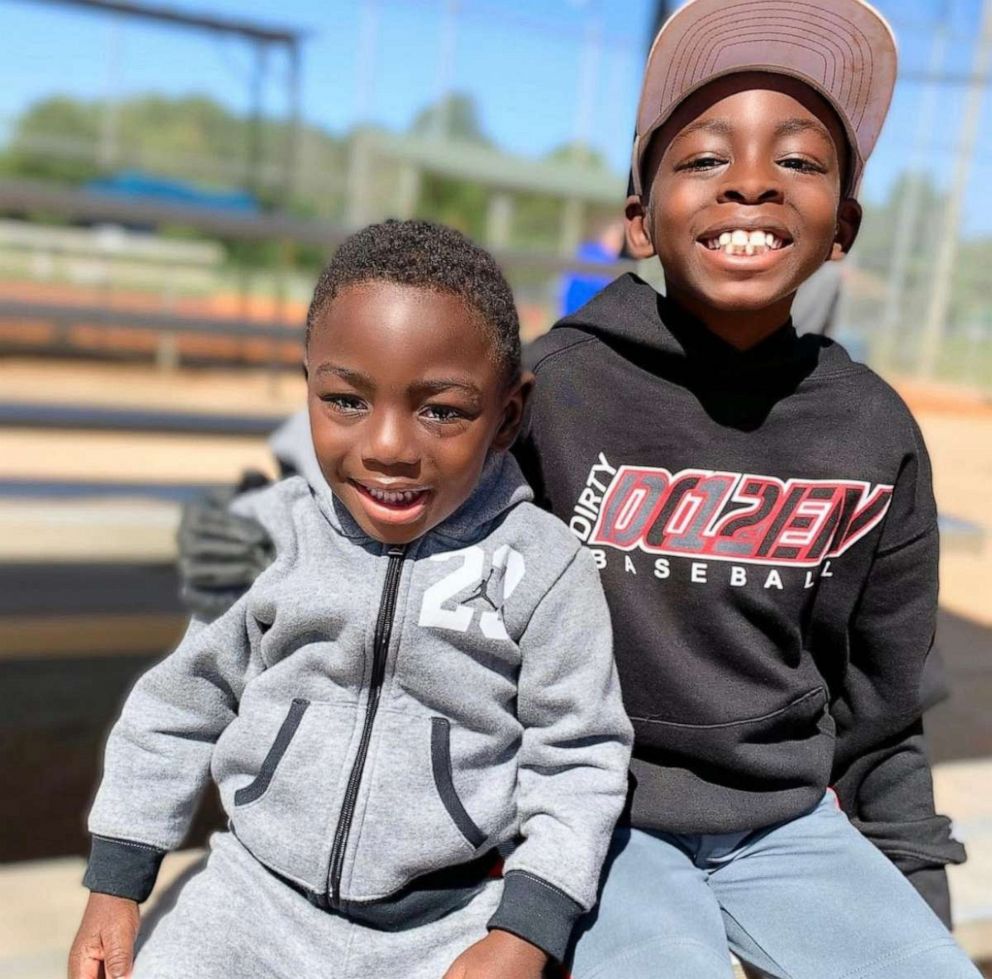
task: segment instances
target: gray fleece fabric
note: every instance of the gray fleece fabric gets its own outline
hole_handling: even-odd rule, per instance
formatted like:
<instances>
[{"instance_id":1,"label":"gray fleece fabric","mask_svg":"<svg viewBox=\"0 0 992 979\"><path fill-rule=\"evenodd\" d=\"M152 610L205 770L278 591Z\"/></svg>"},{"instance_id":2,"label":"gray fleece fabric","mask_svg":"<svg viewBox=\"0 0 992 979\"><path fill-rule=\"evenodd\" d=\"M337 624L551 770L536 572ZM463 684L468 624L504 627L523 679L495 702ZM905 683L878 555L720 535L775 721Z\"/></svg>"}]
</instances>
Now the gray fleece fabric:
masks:
<instances>
[{"instance_id":1,"label":"gray fleece fabric","mask_svg":"<svg viewBox=\"0 0 992 979\"><path fill-rule=\"evenodd\" d=\"M498 906L503 885L497 879L486 882L468 903L436 921L397 931L380 931L317 909L269 874L230 833L215 834L207 866L185 884L174 907L146 934L139 935L133 979L312 979L440 979L460 953L486 935L486 923Z\"/></svg>"},{"instance_id":2,"label":"gray fleece fabric","mask_svg":"<svg viewBox=\"0 0 992 979\"><path fill-rule=\"evenodd\" d=\"M593 905L610 831L624 803L631 736L613 665L609 616L596 568L563 523L530 504L530 492L511 456L490 458L474 495L450 519L403 549L367 538L322 479L293 477L245 498L239 509L264 523L276 546L277 559L230 610L211 624L192 626L176 651L139 679L108 739L103 779L88 821L95 841L84 883L89 889L143 900L150 891L162 853L181 844L201 790L212 775L237 838L254 858L316 904L369 922L381 908L383 927L401 927L404 907L425 919L418 878L474 861L497 846L506 851L503 898L489 926L513 931L560 958L576 917Z\"/></svg>"}]
</instances>

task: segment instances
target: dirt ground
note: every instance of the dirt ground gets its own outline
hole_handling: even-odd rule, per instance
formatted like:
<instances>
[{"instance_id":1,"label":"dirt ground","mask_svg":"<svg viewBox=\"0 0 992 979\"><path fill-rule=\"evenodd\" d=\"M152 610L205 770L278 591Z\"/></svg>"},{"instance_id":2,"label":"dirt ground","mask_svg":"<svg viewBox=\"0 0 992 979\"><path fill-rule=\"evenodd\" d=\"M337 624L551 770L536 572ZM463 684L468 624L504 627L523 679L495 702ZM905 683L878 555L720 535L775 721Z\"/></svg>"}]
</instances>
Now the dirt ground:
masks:
<instances>
[{"instance_id":1,"label":"dirt ground","mask_svg":"<svg viewBox=\"0 0 992 979\"><path fill-rule=\"evenodd\" d=\"M992 604L988 599L992 591L992 511L989 506L989 489L992 484L992 404L970 392L906 382L897 386L921 426L932 460L935 493L941 514L972 524L979 533L968 543L945 536L941 565L941 606L985 626L992 626Z\"/></svg>"}]
</instances>

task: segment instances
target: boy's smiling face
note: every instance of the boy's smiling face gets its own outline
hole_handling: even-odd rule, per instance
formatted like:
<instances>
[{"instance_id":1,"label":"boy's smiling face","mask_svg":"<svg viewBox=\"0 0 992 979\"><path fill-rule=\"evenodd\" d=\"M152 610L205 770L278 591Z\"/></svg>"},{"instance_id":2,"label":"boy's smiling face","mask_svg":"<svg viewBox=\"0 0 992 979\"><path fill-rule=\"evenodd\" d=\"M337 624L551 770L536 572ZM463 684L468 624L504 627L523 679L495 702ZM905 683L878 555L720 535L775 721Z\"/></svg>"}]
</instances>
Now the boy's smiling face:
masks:
<instances>
[{"instance_id":1,"label":"boy's smiling face","mask_svg":"<svg viewBox=\"0 0 992 979\"><path fill-rule=\"evenodd\" d=\"M519 428L530 378L508 385L504 367L495 362L491 338L478 313L456 295L378 280L347 286L331 300L313 329L307 352L308 402L312 436L319 465L332 490L367 534L389 545L409 543L447 518L468 498L478 481L489 450L507 450Z\"/></svg>"},{"instance_id":2,"label":"boy's smiling face","mask_svg":"<svg viewBox=\"0 0 992 979\"><path fill-rule=\"evenodd\" d=\"M841 197L848 144L841 124L826 102L805 84L785 76L751 72L720 78L687 98L655 136L645 164L645 184L651 187L647 203L631 196L626 207L629 248L637 258L658 254L665 271L666 293L725 340L743 349L758 342L786 322L796 289L826 261L841 259L856 238L861 212L856 200Z\"/></svg>"}]
</instances>

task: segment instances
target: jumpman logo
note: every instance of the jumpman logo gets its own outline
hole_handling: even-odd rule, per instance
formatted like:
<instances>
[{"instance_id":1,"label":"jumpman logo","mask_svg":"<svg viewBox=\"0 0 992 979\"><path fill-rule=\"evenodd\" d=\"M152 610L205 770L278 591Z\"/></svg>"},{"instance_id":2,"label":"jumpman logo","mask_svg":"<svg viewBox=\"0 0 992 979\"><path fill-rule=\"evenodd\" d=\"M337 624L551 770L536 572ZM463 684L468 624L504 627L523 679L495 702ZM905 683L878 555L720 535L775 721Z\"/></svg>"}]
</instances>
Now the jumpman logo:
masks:
<instances>
[{"instance_id":1,"label":"jumpman logo","mask_svg":"<svg viewBox=\"0 0 992 979\"><path fill-rule=\"evenodd\" d=\"M475 589L465 600L466 604L476 599L480 599L488 604L494 611L498 611L499 607L492 599L489 594L489 586L494 574L498 569L492 568L486 578L480 581Z\"/></svg>"}]
</instances>

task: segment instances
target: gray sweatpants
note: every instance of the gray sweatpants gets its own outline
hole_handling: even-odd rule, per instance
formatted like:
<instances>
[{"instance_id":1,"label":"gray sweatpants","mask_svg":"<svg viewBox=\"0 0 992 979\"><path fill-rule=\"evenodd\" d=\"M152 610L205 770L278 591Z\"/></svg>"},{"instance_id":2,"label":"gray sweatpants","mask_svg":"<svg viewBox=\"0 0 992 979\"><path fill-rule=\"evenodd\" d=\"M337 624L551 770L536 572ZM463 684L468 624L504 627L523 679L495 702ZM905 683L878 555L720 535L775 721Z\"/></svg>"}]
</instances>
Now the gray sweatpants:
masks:
<instances>
[{"instance_id":1,"label":"gray sweatpants","mask_svg":"<svg viewBox=\"0 0 992 979\"><path fill-rule=\"evenodd\" d=\"M133 979L294 979L439 979L462 950L486 935L485 924L497 907L503 882L489 881L469 905L427 925L396 932L377 931L318 909L269 873L230 833L218 833L211 839L211 853L204 869L185 884L174 907L157 922L138 952Z\"/></svg>"}]
</instances>

